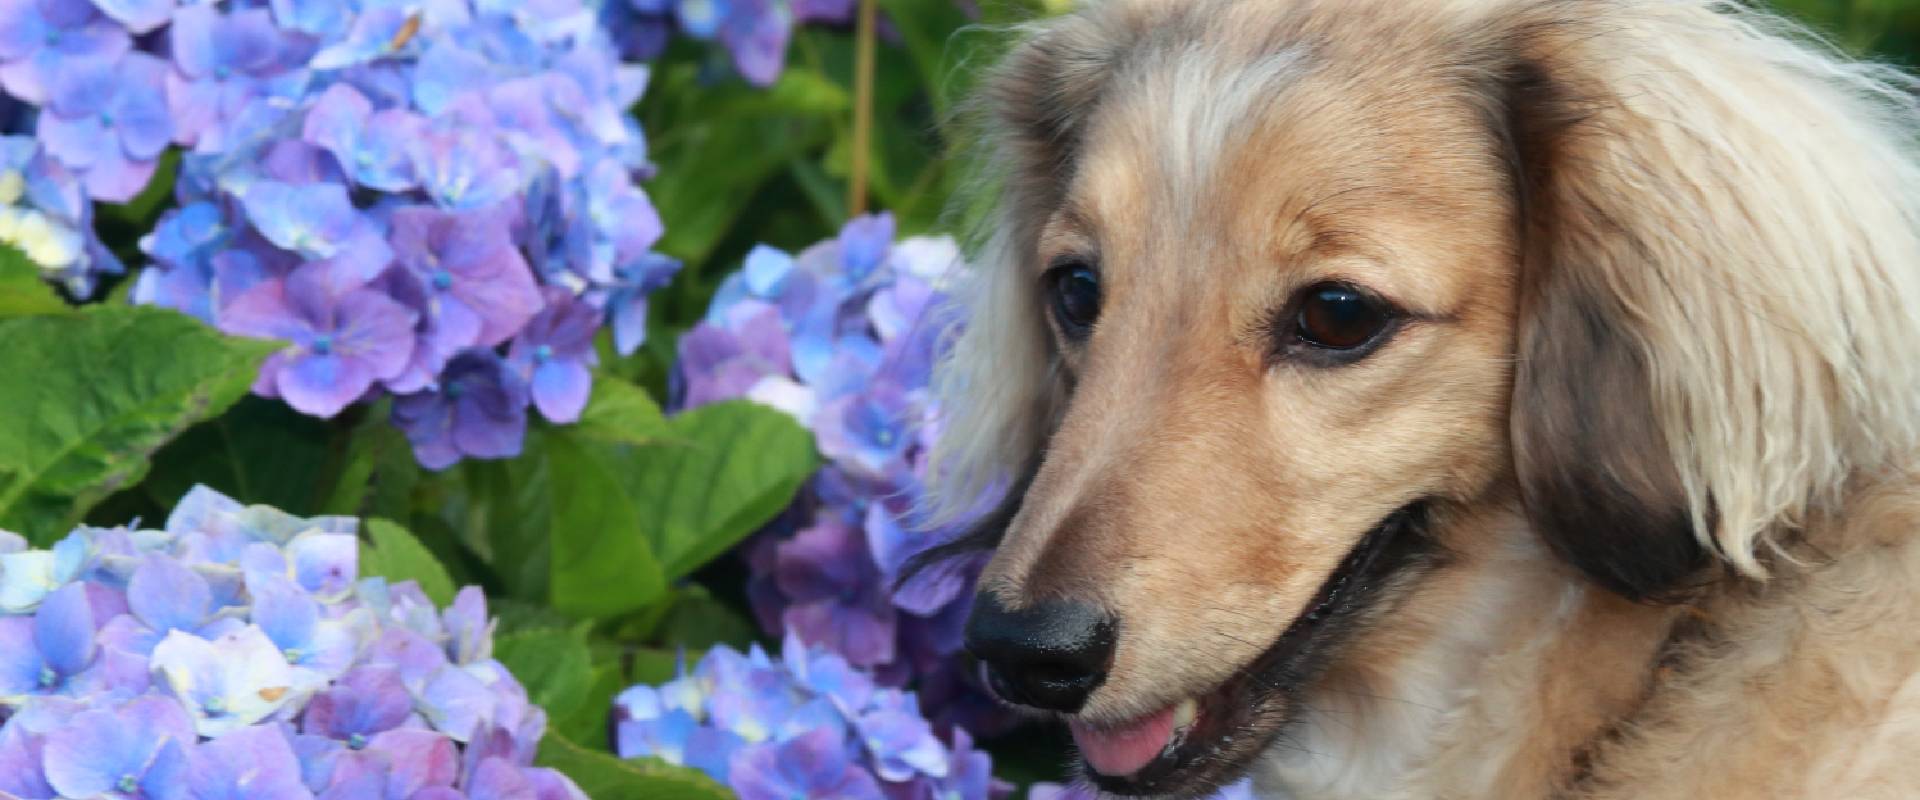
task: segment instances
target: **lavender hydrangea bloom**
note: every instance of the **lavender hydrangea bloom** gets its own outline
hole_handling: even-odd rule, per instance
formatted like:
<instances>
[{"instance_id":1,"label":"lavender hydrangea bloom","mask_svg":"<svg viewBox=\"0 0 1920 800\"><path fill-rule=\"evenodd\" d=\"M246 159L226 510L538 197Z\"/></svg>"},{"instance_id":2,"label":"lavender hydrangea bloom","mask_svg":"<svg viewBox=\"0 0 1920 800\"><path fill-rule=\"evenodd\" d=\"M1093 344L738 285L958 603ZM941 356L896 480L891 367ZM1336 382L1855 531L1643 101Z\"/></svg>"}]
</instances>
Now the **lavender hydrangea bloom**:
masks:
<instances>
[{"instance_id":1,"label":"lavender hydrangea bloom","mask_svg":"<svg viewBox=\"0 0 1920 800\"><path fill-rule=\"evenodd\" d=\"M562 291L549 292L548 306L531 321L514 341L509 353L509 362L527 381L533 403L548 420L558 423L570 423L578 420L588 401L592 378L590 368L598 361L592 340L601 318L598 310Z\"/></svg>"},{"instance_id":2,"label":"lavender hydrangea bloom","mask_svg":"<svg viewBox=\"0 0 1920 800\"><path fill-rule=\"evenodd\" d=\"M269 281L244 293L222 311L221 327L234 334L286 340L290 346L270 357L255 388L266 395L282 397L298 411L329 418L366 394L376 382L399 376L407 367L412 354L414 313L378 291L367 288L336 289L327 266L310 263L282 279Z\"/></svg>"},{"instance_id":3,"label":"lavender hydrangea bloom","mask_svg":"<svg viewBox=\"0 0 1920 800\"><path fill-rule=\"evenodd\" d=\"M615 699L615 750L623 758L652 757L697 768L730 786L744 800L798 797L880 798L885 797L943 797L958 800L983 800L1003 796L1007 788L991 780L989 756L974 749L964 730L943 741L919 712L913 694L892 689L876 690L871 679L828 649L808 646L790 635L777 662L755 646L744 654L721 645L711 650L689 671L683 663L679 677L659 687L633 686Z\"/></svg>"},{"instance_id":4,"label":"lavender hydrangea bloom","mask_svg":"<svg viewBox=\"0 0 1920 800\"><path fill-rule=\"evenodd\" d=\"M441 468L464 457L495 458L518 452L527 404L555 422L577 419L591 392L592 339L609 326L621 352L630 353L645 336L647 298L673 275L678 265L652 251L663 226L638 181L648 174L644 136L628 111L646 86L646 67L626 62L590 7L574 0L537 3L361 0L215 4L154 0L0 0L0 85L37 108L0 108L0 134L37 117L40 138L0 142L0 242L21 247L47 274L85 296L97 275L120 266L91 236L91 198L125 199L144 186L162 147L185 146L174 194L180 203L140 245L152 262L133 287L135 302L176 308L236 334L283 340L287 348L264 364L255 391L324 418L356 402L389 395L409 399L399 417L422 444L420 452ZM447 386L472 382L473 362L455 359L469 349L511 357L521 389L506 381L482 414L431 411L475 407L448 399ZM429 420L468 420L458 435L428 436Z\"/></svg>"},{"instance_id":5,"label":"lavender hydrangea bloom","mask_svg":"<svg viewBox=\"0 0 1920 800\"><path fill-rule=\"evenodd\" d=\"M0 594L16 579L56 584L29 603L0 610L0 796L32 799L66 797L310 800L317 798L519 798L573 800L585 797L566 777L531 765L546 716L492 657L485 600L471 588L443 614L411 583L390 585L377 578L354 581L358 566L329 556L334 539L355 542L350 518L301 519L264 507L247 507L199 486L175 509L163 531L80 528L60 543L59 568L30 575L0 570ZM108 631L159 628L165 635L148 653L124 651ZM454 673L466 676L458 716L437 708L435 684ZM41 555L10 534L0 534L0 558ZM333 633L345 638L330 661L305 659L308 646L320 653Z\"/></svg>"},{"instance_id":6,"label":"lavender hydrangea bloom","mask_svg":"<svg viewBox=\"0 0 1920 800\"><path fill-rule=\"evenodd\" d=\"M765 86L775 82L784 66L789 41L796 25L810 22L843 23L851 21L856 4L850 0L616 0L601 6L602 21L630 56L647 60L665 49L666 41L676 31L694 39L714 41L721 45L737 73L751 84Z\"/></svg>"},{"instance_id":7,"label":"lavender hydrangea bloom","mask_svg":"<svg viewBox=\"0 0 1920 800\"><path fill-rule=\"evenodd\" d=\"M438 389L398 398L393 407L393 419L406 434L421 464L433 469L446 469L462 457L503 458L519 454L524 435L529 394L525 381L498 355L488 350L468 350L449 361Z\"/></svg>"},{"instance_id":8,"label":"lavender hydrangea bloom","mask_svg":"<svg viewBox=\"0 0 1920 800\"><path fill-rule=\"evenodd\" d=\"M927 383L954 321L939 283L958 263L958 249L945 239L912 239L895 244L893 219L883 214L851 220L837 237L793 256L763 246L750 253L742 270L722 284L704 321L682 337L673 383L679 408L742 396L785 411L813 430L826 463L790 511L746 548L752 568L749 591L757 616L772 634L796 634L809 644L826 646L891 687L918 682L937 728L963 724L977 733L999 730L1011 722L955 664L971 585L981 566L977 558L938 563L903 581L905 568L915 555L951 534L926 530L912 518L939 416Z\"/></svg>"},{"instance_id":9,"label":"lavender hydrangea bloom","mask_svg":"<svg viewBox=\"0 0 1920 800\"><path fill-rule=\"evenodd\" d=\"M122 203L135 195L151 180L159 155L173 137L172 121L165 104L166 63L145 53L131 52L114 59L92 58L70 60L49 78L47 104L39 118L37 136L57 160L81 176L91 198Z\"/></svg>"},{"instance_id":10,"label":"lavender hydrangea bloom","mask_svg":"<svg viewBox=\"0 0 1920 800\"><path fill-rule=\"evenodd\" d=\"M7 0L0 4L0 88L29 103L39 104L47 101L50 83L61 71L74 62L101 61L112 63L131 48L131 38L125 29L100 13L90 0Z\"/></svg>"}]
</instances>

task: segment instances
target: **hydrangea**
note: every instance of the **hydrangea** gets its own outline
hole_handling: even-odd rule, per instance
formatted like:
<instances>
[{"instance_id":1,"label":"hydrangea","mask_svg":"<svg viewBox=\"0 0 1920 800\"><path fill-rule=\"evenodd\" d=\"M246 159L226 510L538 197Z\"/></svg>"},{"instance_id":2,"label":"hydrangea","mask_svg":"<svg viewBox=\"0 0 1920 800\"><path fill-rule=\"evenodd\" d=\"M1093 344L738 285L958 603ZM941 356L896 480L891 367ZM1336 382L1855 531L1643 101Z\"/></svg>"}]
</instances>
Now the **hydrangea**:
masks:
<instances>
[{"instance_id":1,"label":"hydrangea","mask_svg":"<svg viewBox=\"0 0 1920 800\"><path fill-rule=\"evenodd\" d=\"M827 649L807 646L790 634L777 662L755 644L745 654L722 645L710 650L690 671L683 662L676 678L660 686L634 685L615 698L615 752L623 758L654 757L699 769L731 787L742 800L781 800L794 797L829 797L853 800L927 797L970 800L1004 797L1011 787L992 779L990 756L975 748L966 730L954 728L944 739L921 714L915 694L876 684L870 676Z\"/></svg>"},{"instance_id":2,"label":"hydrangea","mask_svg":"<svg viewBox=\"0 0 1920 800\"><path fill-rule=\"evenodd\" d=\"M658 56L675 34L720 45L732 69L751 84L769 86L784 68L788 44L795 26L809 22L844 23L852 20L856 0L607 0L601 8L604 21L629 56L645 60Z\"/></svg>"},{"instance_id":3,"label":"hydrangea","mask_svg":"<svg viewBox=\"0 0 1920 800\"><path fill-rule=\"evenodd\" d=\"M814 432L825 464L789 510L746 547L752 574L748 589L761 625L774 635L794 634L807 643L827 647L890 686L916 685L938 724L959 724L981 735L999 730L1010 720L961 665L962 630L980 560L969 556L933 566L901 583L909 558L952 533L921 530L913 516L939 414L929 390L931 367L953 326L939 281L960 263L957 249L949 238L913 238L895 244L893 218L883 214L854 219L838 236L794 256L766 246L750 252L742 269L721 286L704 320L681 338L672 392L679 408L744 396L788 412Z\"/></svg>"},{"instance_id":4,"label":"hydrangea","mask_svg":"<svg viewBox=\"0 0 1920 800\"><path fill-rule=\"evenodd\" d=\"M80 528L48 550L31 550L14 534L0 532L0 796L32 800L106 797L199 800L253 799L511 797L572 800L586 796L560 773L530 765L547 719L511 674L490 657L491 626L480 590L469 587L443 612L413 583L358 577L355 521L345 517L297 518L267 507L245 507L205 487L195 487L174 509L162 530Z\"/></svg>"},{"instance_id":5,"label":"hydrangea","mask_svg":"<svg viewBox=\"0 0 1920 800\"><path fill-rule=\"evenodd\" d=\"M0 237L80 300L95 294L101 277L126 271L93 232L94 203L130 201L150 183L169 147L183 151L170 207L139 247L152 260L133 288L134 301L182 310L237 335L279 339L287 346L267 362L254 389L313 416L332 417L357 402L388 395L453 406L449 381L455 358L477 349L508 357L517 381L532 386L518 410L470 418L471 436L433 437L409 430L424 463L440 469L461 458L517 455L528 406L556 422L576 419L587 400L594 333L610 325L623 355L643 344L645 299L679 268L652 250L662 224L638 181L649 173L643 133L627 112L645 89L646 67L626 61L589 0L427 0L248 0L225 4L146 0L0 0Z\"/></svg>"},{"instance_id":6,"label":"hydrangea","mask_svg":"<svg viewBox=\"0 0 1920 800\"><path fill-rule=\"evenodd\" d=\"M465 457L504 458L519 453L529 409L559 423L577 419L588 400L594 336L609 325L623 355L643 344L646 297L673 276L679 264L652 251L663 225L637 181L649 174L643 133L627 112L645 88L646 67L623 61L596 8L580 0L427 0L303 0L178 4L172 0L0 0L0 112L0 131L36 134L0 139L0 235L83 298L99 274L121 270L91 233L91 201L124 201L146 185L164 148L183 150L171 207L139 245L152 262L133 286L134 302L176 308L236 335L276 339L286 346L267 361L253 388L310 415L329 418L358 403L388 395L423 465L441 469ZM484 410L465 394L484 372Z\"/></svg>"}]
</instances>

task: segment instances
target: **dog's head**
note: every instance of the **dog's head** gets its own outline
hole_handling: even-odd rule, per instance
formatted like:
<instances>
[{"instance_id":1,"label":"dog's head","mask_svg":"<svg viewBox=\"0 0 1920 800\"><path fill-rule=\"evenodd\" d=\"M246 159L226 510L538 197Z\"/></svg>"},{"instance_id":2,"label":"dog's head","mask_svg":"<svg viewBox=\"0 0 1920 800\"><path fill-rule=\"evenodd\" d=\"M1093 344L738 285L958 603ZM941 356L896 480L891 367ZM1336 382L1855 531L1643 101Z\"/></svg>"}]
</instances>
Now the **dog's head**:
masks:
<instances>
[{"instance_id":1,"label":"dog's head","mask_svg":"<svg viewBox=\"0 0 1920 800\"><path fill-rule=\"evenodd\" d=\"M1915 178L1871 91L1885 85L1755 27L1763 18L1698 2L1114 0L1039 27L1004 63L984 96L993 118L1000 212L984 253L969 326L944 374L954 420L942 448L943 489L960 503L997 472L1023 474L994 531L999 548L982 581L968 637L1004 698L1067 718L1098 786L1121 793L1191 793L1231 778L1297 713L1300 697L1358 635L1393 626L1393 608L1458 552L1492 544L1448 521L1512 507L1579 578L1636 600L1659 601L1712 579L1715 551L1737 570L1758 573L1753 542L1817 507L1849 476L1911 446L1916 371L1885 336L1914 329L1915 283L1893 260L1919 254L1903 182Z\"/></svg>"}]
</instances>

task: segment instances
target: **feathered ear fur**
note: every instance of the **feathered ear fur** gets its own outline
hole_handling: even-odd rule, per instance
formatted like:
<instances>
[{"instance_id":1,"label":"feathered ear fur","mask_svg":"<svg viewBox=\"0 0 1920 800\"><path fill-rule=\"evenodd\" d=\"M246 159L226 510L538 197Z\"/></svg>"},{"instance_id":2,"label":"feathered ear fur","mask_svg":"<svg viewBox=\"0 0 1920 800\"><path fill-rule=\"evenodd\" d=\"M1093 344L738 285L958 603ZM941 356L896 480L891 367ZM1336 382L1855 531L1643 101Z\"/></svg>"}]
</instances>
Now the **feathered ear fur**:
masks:
<instances>
[{"instance_id":1,"label":"feathered ear fur","mask_svg":"<svg viewBox=\"0 0 1920 800\"><path fill-rule=\"evenodd\" d=\"M994 199L995 206L976 241L972 272L955 288L969 322L936 376L945 419L933 460L928 512L935 522L965 516L983 493L1037 465L1038 454L1057 417L1061 396L1042 311L1035 295L1039 271L1030 263L1041 224L1056 207L1075 167L1074 159L1085 120L1102 93L1118 53L1137 33L1119 28L1115 17L1070 16L1036 28L989 76L972 109L985 131L974 192Z\"/></svg>"},{"instance_id":2,"label":"feathered ear fur","mask_svg":"<svg viewBox=\"0 0 1920 800\"><path fill-rule=\"evenodd\" d=\"M1678 0L1536 3L1504 42L1489 43L1496 126L1510 145L1522 237L1520 324L1511 429L1518 478L1527 513L1554 550L1603 586L1635 599L1656 599L1685 587L1713 550L1746 575L1762 576L1757 545L1837 503L1848 481L1912 456L1920 414L1920 250L1913 81L1893 70L1850 62L1786 23L1730 3Z\"/></svg>"}]
</instances>

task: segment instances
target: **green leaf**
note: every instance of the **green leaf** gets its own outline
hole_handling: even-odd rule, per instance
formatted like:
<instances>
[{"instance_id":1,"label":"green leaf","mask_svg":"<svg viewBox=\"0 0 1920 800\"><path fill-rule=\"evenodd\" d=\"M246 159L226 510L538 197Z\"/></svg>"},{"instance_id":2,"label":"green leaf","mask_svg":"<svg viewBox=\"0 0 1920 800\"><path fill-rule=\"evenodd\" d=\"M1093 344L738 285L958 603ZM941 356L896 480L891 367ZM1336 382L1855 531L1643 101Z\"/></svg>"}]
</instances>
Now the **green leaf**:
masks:
<instances>
[{"instance_id":1,"label":"green leaf","mask_svg":"<svg viewBox=\"0 0 1920 800\"><path fill-rule=\"evenodd\" d=\"M549 535L551 577L549 591L552 605L560 612L588 617L610 617L641 610L664 594L667 580L643 530L642 510L624 485L611 447L564 436L551 436L546 444L552 496Z\"/></svg>"},{"instance_id":2,"label":"green leaf","mask_svg":"<svg viewBox=\"0 0 1920 800\"><path fill-rule=\"evenodd\" d=\"M731 800L734 796L728 789L697 770L672 765L656 759L626 760L585 748L550 732L541 742L536 760L538 765L556 769L571 778L586 795L597 800Z\"/></svg>"},{"instance_id":3,"label":"green leaf","mask_svg":"<svg viewBox=\"0 0 1920 800\"><path fill-rule=\"evenodd\" d=\"M599 751L610 751L610 719L614 697L630 684L617 664L605 664L594 667L584 697L572 712L555 712L552 708L548 709L554 730L560 735L587 748Z\"/></svg>"},{"instance_id":4,"label":"green leaf","mask_svg":"<svg viewBox=\"0 0 1920 800\"><path fill-rule=\"evenodd\" d=\"M193 424L223 412L247 390L273 343L226 337L182 314L153 308L95 306L81 313L0 319L0 376L0 406L9 422L0 426L0 527L24 532L41 544L65 533L91 506L120 487L136 484L148 470L148 459L155 450Z\"/></svg>"},{"instance_id":5,"label":"green leaf","mask_svg":"<svg viewBox=\"0 0 1920 800\"><path fill-rule=\"evenodd\" d=\"M703 587L693 584L676 593L676 599L653 633L651 640L671 643L678 646L702 651L720 643L743 649L754 640L758 632L754 624L734 609L721 602Z\"/></svg>"},{"instance_id":6,"label":"green leaf","mask_svg":"<svg viewBox=\"0 0 1920 800\"><path fill-rule=\"evenodd\" d=\"M531 700L556 718L578 713L585 703L596 678L591 663L591 656L583 631L560 629L522 631L498 635L494 641L494 655L525 687Z\"/></svg>"},{"instance_id":7,"label":"green leaf","mask_svg":"<svg viewBox=\"0 0 1920 800\"><path fill-rule=\"evenodd\" d=\"M247 504L267 505L302 516L321 514L324 494L331 484L328 474L332 429L327 422L296 412L280 400L249 396L242 399L221 416L192 427L153 455L154 472L142 487L160 507L170 508L196 484L204 484Z\"/></svg>"},{"instance_id":8,"label":"green leaf","mask_svg":"<svg viewBox=\"0 0 1920 800\"><path fill-rule=\"evenodd\" d=\"M365 527L369 538L361 545L360 572L363 577L383 577L392 582L414 580L419 584L423 592L438 605L444 606L452 602L456 588L446 570L427 548L405 528L387 519L368 519Z\"/></svg>"},{"instance_id":9,"label":"green leaf","mask_svg":"<svg viewBox=\"0 0 1920 800\"><path fill-rule=\"evenodd\" d=\"M633 683L655 685L664 683L677 677L681 651L655 648L641 648L628 655L629 674ZM685 662L690 665L698 663L705 650L689 647L685 651Z\"/></svg>"},{"instance_id":10,"label":"green leaf","mask_svg":"<svg viewBox=\"0 0 1920 800\"><path fill-rule=\"evenodd\" d=\"M634 444L646 444L663 432L667 423L658 406L646 392L632 383L610 375L596 374L593 380L591 399L579 420L567 429L571 434L601 441Z\"/></svg>"},{"instance_id":11,"label":"green leaf","mask_svg":"<svg viewBox=\"0 0 1920 800\"><path fill-rule=\"evenodd\" d=\"M0 318L31 315L63 313L72 310L43 279L38 268L18 249L0 244Z\"/></svg>"},{"instance_id":12,"label":"green leaf","mask_svg":"<svg viewBox=\"0 0 1920 800\"><path fill-rule=\"evenodd\" d=\"M622 472L637 502L641 523L652 538L668 578L674 580L697 569L773 518L784 508L817 465L812 439L806 430L782 412L743 400L705 406L684 413L670 421L670 435L654 445L633 450L622 464Z\"/></svg>"}]
</instances>

